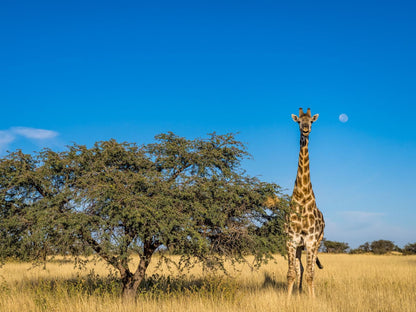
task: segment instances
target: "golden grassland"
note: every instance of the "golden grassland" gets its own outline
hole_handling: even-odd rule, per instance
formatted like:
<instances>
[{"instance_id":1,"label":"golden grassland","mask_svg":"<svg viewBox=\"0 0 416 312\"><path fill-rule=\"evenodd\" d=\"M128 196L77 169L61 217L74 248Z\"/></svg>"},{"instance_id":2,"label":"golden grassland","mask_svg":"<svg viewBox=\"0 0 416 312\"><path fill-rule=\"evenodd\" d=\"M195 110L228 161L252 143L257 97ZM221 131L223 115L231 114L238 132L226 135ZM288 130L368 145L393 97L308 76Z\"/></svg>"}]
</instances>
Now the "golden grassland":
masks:
<instances>
[{"instance_id":1,"label":"golden grassland","mask_svg":"<svg viewBox=\"0 0 416 312\"><path fill-rule=\"evenodd\" d=\"M247 265L237 265L237 270L231 268L231 264L227 264L230 270L229 276L219 273L215 275L204 272L200 266L196 266L184 275L176 271L169 272L165 266L157 268L155 260L148 271L148 277L136 302L123 302L120 298L120 285L104 263L90 264L83 270L74 269L73 263L55 261L48 263L45 270L42 266L33 267L30 263L7 263L0 270L0 311L63 311L67 312L116 311L124 312L131 311L199 311L203 312L220 311L408 311L416 311L416 256L374 255L321 254L320 259L326 268L316 271L316 299L309 299L306 292L301 294L295 293L290 301L286 301L286 277L287 263L283 257L277 256L276 261L272 261L257 270L253 270Z\"/></svg>"}]
</instances>

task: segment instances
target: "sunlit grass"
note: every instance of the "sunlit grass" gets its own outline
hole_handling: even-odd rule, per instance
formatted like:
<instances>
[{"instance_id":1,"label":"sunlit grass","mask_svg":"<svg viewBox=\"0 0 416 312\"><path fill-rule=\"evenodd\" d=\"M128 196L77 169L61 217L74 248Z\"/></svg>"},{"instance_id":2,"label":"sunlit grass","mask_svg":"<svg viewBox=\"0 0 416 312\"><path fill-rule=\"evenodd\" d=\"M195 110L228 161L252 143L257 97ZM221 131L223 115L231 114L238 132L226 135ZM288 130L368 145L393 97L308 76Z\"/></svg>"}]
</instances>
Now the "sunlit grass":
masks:
<instances>
[{"instance_id":1,"label":"sunlit grass","mask_svg":"<svg viewBox=\"0 0 416 312\"><path fill-rule=\"evenodd\" d=\"M169 272L164 264L161 268L156 268L157 261L153 261L136 303L125 303L120 298L121 287L114 275L104 263L90 264L82 271L75 269L73 263L48 263L45 271L42 266L35 267L27 263L7 263L0 270L0 311L120 311L257 311L416 311L416 256L333 255L323 254L319 256L325 268L316 272L316 299L311 301L306 294L295 294L289 303L286 299L286 260L280 256L258 270L251 270L248 265L238 265L235 271L229 267L230 276L205 272L198 265L183 275L176 271Z\"/></svg>"}]
</instances>

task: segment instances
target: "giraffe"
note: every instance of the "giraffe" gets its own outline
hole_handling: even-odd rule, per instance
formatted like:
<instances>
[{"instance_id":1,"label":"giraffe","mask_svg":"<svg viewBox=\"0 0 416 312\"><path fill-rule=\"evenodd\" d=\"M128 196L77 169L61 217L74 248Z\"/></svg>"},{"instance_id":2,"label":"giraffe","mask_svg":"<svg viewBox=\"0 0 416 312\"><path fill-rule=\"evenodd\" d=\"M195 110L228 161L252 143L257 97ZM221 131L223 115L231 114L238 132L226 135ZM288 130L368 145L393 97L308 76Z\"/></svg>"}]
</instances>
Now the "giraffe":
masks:
<instances>
[{"instance_id":1,"label":"giraffe","mask_svg":"<svg viewBox=\"0 0 416 312\"><path fill-rule=\"evenodd\" d=\"M300 149L297 175L293 192L291 199L291 211L288 213L285 227L288 238L287 242L288 262L288 272L287 276L288 286L288 299L291 295L296 277L298 282L299 292L302 288L302 280L304 269L301 260L302 249L306 249L307 256L306 273L306 281L308 285L309 293L310 297L314 297L314 267L315 261L319 268L323 268L317 257L318 249L323 238L324 227L325 225L322 213L317 207L310 179L308 146L312 123L318 119L318 114L311 116L310 107L305 114L301 107L299 110L299 116L292 114L292 119L299 124L300 130Z\"/></svg>"}]
</instances>

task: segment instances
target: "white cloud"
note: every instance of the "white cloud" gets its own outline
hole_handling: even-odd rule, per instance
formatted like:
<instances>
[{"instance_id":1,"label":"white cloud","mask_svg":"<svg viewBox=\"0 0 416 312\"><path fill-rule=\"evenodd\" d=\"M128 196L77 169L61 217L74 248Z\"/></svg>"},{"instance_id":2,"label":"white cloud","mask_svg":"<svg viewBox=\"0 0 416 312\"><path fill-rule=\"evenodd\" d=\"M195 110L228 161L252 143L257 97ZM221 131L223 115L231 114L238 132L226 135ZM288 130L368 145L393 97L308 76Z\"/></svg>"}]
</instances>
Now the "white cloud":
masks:
<instances>
[{"instance_id":1,"label":"white cloud","mask_svg":"<svg viewBox=\"0 0 416 312\"><path fill-rule=\"evenodd\" d=\"M13 141L14 141L15 137L16 136L12 135L9 131L0 131L0 145L6 145Z\"/></svg>"},{"instance_id":2,"label":"white cloud","mask_svg":"<svg viewBox=\"0 0 416 312\"><path fill-rule=\"evenodd\" d=\"M19 137L24 137L33 140L37 140L42 142L43 140L52 139L58 136L60 133L50 130L40 129L24 127L13 127L7 130L0 130L0 153L2 153L7 149L9 145Z\"/></svg>"},{"instance_id":3,"label":"white cloud","mask_svg":"<svg viewBox=\"0 0 416 312\"><path fill-rule=\"evenodd\" d=\"M1 153L5 151L7 148L8 144L9 144L15 140L15 136L8 131L0 131L0 151Z\"/></svg>"},{"instance_id":4,"label":"white cloud","mask_svg":"<svg viewBox=\"0 0 416 312\"><path fill-rule=\"evenodd\" d=\"M11 128L12 132L25 137L27 138L41 140L46 139L50 139L55 137L58 136L58 133L54 131L49 130L39 129L24 127L15 127Z\"/></svg>"}]
</instances>

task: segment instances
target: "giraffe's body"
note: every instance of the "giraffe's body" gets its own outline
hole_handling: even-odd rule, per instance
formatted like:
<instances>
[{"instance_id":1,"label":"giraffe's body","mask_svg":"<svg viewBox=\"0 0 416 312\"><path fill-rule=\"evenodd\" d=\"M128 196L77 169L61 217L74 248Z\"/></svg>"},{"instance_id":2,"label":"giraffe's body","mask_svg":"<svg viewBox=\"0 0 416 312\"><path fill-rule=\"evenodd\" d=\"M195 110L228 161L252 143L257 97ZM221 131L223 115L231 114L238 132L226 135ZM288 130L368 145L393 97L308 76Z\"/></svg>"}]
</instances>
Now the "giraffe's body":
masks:
<instances>
[{"instance_id":1,"label":"giraffe's body","mask_svg":"<svg viewBox=\"0 0 416 312\"><path fill-rule=\"evenodd\" d=\"M314 266L315 262L321 268L317 255L318 249L323 238L324 227L325 225L322 213L317 207L310 179L308 143L309 143L309 134L311 130L311 124L318 119L318 115L311 116L310 109L304 114L301 108L298 116L292 115L293 120L299 123L301 135L299 159L297 175L291 203L291 210L287 217L286 226L286 232L288 236L287 246L288 256L288 272L287 276L288 282L288 295L290 298L293 288L294 283L297 276L299 288L301 291L302 283L303 267L301 261L301 255L303 248L307 251L306 279L309 289L310 296L314 296Z\"/></svg>"}]
</instances>

